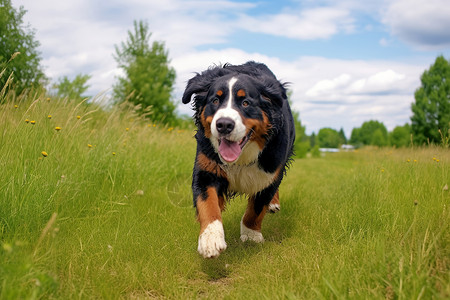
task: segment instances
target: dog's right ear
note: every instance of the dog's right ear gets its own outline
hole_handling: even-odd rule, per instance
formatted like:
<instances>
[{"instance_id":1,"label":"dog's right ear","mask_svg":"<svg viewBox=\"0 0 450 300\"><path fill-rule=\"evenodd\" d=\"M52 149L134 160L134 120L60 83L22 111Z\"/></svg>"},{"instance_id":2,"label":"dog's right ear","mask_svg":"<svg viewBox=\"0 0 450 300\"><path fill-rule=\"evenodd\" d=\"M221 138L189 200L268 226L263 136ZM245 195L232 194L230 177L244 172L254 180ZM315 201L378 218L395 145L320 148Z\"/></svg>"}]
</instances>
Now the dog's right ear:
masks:
<instances>
[{"instance_id":1,"label":"dog's right ear","mask_svg":"<svg viewBox=\"0 0 450 300\"><path fill-rule=\"evenodd\" d=\"M192 78L188 81L185 91L182 98L182 101L185 105L191 101L192 95L196 94L194 101L205 98L213 82L218 78L233 72L233 70L229 68L228 69L226 64L224 67L216 66L212 67L205 71L200 74L198 73Z\"/></svg>"},{"instance_id":2,"label":"dog's right ear","mask_svg":"<svg viewBox=\"0 0 450 300\"><path fill-rule=\"evenodd\" d=\"M202 74L198 74L189 80L187 84L186 88L182 97L182 101L185 105L191 101L192 95L194 95L202 97L206 96L207 93L212 82L203 72Z\"/></svg>"}]
</instances>

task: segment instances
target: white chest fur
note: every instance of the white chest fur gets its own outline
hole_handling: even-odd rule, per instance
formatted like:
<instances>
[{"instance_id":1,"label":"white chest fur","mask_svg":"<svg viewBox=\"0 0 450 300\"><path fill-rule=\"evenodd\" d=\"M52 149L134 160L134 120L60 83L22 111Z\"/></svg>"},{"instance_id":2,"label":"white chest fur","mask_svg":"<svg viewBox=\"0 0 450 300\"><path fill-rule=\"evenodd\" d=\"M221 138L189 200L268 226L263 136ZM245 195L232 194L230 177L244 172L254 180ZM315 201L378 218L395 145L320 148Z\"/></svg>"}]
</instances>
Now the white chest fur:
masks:
<instances>
[{"instance_id":1,"label":"white chest fur","mask_svg":"<svg viewBox=\"0 0 450 300\"><path fill-rule=\"evenodd\" d=\"M276 173L267 173L262 170L258 167L257 163L254 163L250 165L228 165L221 168L227 173L227 177L229 182L229 189L234 192L250 195L254 195L258 192L269 186L273 181Z\"/></svg>"}]
</instances>

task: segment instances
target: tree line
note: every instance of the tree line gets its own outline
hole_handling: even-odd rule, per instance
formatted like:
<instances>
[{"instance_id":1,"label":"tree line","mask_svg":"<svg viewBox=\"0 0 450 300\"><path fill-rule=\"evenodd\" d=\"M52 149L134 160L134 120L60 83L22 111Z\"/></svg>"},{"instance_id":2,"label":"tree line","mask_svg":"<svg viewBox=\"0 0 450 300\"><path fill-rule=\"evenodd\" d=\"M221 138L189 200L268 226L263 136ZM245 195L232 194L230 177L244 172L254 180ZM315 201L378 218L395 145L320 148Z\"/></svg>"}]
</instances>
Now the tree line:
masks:
<instances>
[{"instance_id":1,"label":"tree line","mask_svg":"<svg viewBox=\"0 0 450 300\"><path fill-rule=\"evenodd\" d=\"M407 123L400 126L396 126L390 133L383 123L376 120L365 121L361 126L353 129L348 140L342 128L338 131L331 128L323 128L318 131L317 136L314 132L309 137L305 135L305 128L300 129L300 140L296 145L296 151L301 156L305 156L308 151L317 152L318 148L338 148L345 144L351 144L357 148L370 145L380 147L388 146L399 147L405 147L413 145L441 145L448 148L450 141L450 61L445 59L442 55L436 58L435 62L431 65L429 69L424 71L421 77L421 86L416 89L414 96L415 100L411 106L412 115L410 119L412 123Z\"/></svg>"},{"instance_id":2,"label":"tree line","mask_svg":"<svg viewBox=\"0 0 450 300\"><path fill-rule=\"evenodd\" d=\"M358 128L354 128L348 140L343 129L321 128L317 134L307 135L298 112L294 112L297 137L295 147L297 156L305 156L308 151L317 151L318 147L333 148L349 143L357 147L366 145L403 147L410 145L439 144L448 146L450 133L450 61L441 56L437 57L433 65L421 75L421 87L416 89L414 96L415 100L411 106L411 123L396 127L389 133L383 123L373 120L365 122ZM169 56L163 42L155 41L151 42L151 33L146 21L134 21L133 30L129 31L127 40L115 46L114 58L125 75L117 78L113 88L112 99L116 104L128 101L139 107L140 111L153 121L177 126L187 121L175 113L176 103L173 99L173 88L176 76L175 70L170 66ZM23 7L16 9L11 5L11 0L0 0L0 96L8 92L20 94L34 88L44 88L49 95L74 101L81 101L89 97L84 94L89 88L88 82L92 76L82 73L71 79L65 76L51 84L50 79L45 76L41 63L41 53L37 50L40 44L34 37L36 31L23 24L23 17L26 11Z\"/></svg>"}]
</instances>

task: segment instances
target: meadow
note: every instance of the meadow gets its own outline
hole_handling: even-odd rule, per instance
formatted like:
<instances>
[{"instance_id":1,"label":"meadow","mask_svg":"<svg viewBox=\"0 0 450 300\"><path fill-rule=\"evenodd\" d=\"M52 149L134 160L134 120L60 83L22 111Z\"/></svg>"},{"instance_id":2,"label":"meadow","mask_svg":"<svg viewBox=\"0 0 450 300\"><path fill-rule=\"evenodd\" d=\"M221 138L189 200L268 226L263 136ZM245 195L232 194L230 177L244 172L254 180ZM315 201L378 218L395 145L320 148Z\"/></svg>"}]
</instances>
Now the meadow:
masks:
<instances>
[{"instance_id":1,"label":"meadow","mask_svg":"<svg viewBox=\"0 0 450 300\"><path fill-rule=\"evenodd\" d=\"M267 216L263 224L264 244L242 243L239 238L239 222L247 204L244 196L231 199L223 216L228 249L217 259L205 260L196 252L199 226L195 218L190 187L195 148L194 132L151 123L135 113L134 107L124 106L104 110L94 105L50 98L39 91L23 96L3 96L0 105L0 299L287 299L449 299L450 295L450 156L448 148L435 147L396 149L388 148L367 148L351 152L329 154L322 158L295 159L281 187L281 211Z\"/></svg>"}]
</instances>

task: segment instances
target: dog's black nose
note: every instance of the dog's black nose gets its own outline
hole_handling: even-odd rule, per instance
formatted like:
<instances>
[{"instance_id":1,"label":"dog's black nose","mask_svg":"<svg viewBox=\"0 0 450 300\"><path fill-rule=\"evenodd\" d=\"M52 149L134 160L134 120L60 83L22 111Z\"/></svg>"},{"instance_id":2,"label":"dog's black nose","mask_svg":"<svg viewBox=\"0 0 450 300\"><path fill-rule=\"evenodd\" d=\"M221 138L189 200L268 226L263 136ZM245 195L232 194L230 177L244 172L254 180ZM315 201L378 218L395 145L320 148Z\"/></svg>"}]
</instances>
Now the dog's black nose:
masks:
<instances>
[{"instance_id":1,"label":"dog's black nose","mask_svg":"<svg viewBox=\"0 0 450 300\"><path fill-rule=\"evenodd\" d=\"M231 119L222 117L224 118L220 118L216 121L216 125L217 131L221 134L227 134L231 133L235 126L235 122Z\"/></svg>"}]
</instances>

